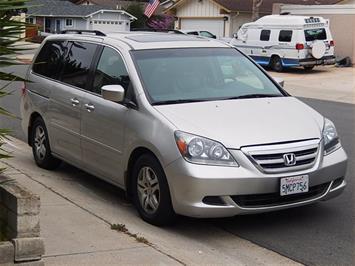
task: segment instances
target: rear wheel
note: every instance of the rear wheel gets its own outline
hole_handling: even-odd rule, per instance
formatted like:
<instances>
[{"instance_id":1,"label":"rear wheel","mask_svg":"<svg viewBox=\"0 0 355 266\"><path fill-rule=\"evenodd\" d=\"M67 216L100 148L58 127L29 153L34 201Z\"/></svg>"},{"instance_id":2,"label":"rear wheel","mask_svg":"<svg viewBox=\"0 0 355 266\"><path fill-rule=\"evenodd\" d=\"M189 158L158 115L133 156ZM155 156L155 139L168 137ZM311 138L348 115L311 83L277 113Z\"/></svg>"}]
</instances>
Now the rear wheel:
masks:
<instances>
[{"instance_id":1,"label":"rear wheel","mask_svg":"<svg viewBox=\"0 0 355 266\"><path fill-rule=\"evenodd\" d=\"M174 221L175 215L172 205L168 184L163 170L160 164L155 157L149 154L144 154L135 163L132 173L133 182L132 186L134 199L134 203L142 219L151 224L156 225L166 225L171 223Z\"/></svg>"},{"instance_id":2,"label":"rear wheel","mask_svg":"<svg viewBox=\"0 0 355 266\"><path fill-rule=\"evenodd\" d=\"M273 56L271 59L271 67L274 71L278 72L282 72L284 68L283 65L281 58L278 56Z\"/></svg>"},{"instance_id":3,"label":"rear wheel","mask_svg":"<svg viewBox=\"0 0 355 266\"><path fill-rule=\"evenodd\" d=\"M34 122L32 126L31 135L31 142L34 159L37 165L42 168L50 170L57 168L61 164L60 160L52 156L49 141L47 130L44 122L42 118L38 117Z\"/></svg>"},{"instance_id":4,"label":"rear wheel","mask_svg":"<svg viewBox=\"0 0 355 266\"><path fill-rule=\"evenodd\" d=\"M309 65L311 66L304 66L304 69L307 71L312 71L315 66L313 65Z\"/></svg>"}]
</instances>

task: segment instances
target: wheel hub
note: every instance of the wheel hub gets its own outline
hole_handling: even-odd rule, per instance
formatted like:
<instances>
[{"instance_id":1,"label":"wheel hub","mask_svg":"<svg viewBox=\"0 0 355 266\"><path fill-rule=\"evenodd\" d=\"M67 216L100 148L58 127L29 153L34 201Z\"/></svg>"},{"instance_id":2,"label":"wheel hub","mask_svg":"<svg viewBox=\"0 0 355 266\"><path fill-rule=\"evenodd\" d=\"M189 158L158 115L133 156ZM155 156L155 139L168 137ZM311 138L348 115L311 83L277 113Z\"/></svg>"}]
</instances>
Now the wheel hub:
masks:
<instances>
[{"instance_id":1,"label":"wheel hub","mask_svg":"<svg viewBox=\"0 0 355 266\"><path fill-rule=\"evenodd\" d=\"M156 212L159 206L160 200L160 191L159 182L157 176L152 168L148 167L142 167L138 174L137 185L138 196L140 203L141 207L148 213L152 213Z\"/></svg>"}]
</instances>

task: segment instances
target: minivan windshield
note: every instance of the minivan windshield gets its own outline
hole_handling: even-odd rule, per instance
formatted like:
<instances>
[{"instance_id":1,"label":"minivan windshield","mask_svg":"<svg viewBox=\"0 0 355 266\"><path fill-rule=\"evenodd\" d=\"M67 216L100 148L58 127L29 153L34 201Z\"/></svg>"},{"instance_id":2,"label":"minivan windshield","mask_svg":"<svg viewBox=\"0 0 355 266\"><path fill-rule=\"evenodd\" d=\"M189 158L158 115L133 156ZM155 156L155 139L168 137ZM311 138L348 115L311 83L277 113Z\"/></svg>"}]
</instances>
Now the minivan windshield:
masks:
<instances>
[{"instance_id":1,"label":"minivan windshield","mask_svg":"<svg viewBox=\"0 0 355 266\"><path fill-rule=\"evenodd\" d=\"M309 41L322 40L326 40L327 38L327 36L325 28L319 28L317 29L311 29L305 30L305 38L307 42Z\"/></svg>"},{"instance_id":2,"label":"minivan windshield","mask_svg":"<svg viewBox=\"0 0 355 266\"><path fill-rule=\"evenodd\" d=\"M244 98L275 97L285 96L274 83L256 66L246 57L235 49L231 48L179 48L177 49L163 49L137 50L131 52L148 97L153 105L219 100L237 99Z\"/></svg>"}]
</instances>

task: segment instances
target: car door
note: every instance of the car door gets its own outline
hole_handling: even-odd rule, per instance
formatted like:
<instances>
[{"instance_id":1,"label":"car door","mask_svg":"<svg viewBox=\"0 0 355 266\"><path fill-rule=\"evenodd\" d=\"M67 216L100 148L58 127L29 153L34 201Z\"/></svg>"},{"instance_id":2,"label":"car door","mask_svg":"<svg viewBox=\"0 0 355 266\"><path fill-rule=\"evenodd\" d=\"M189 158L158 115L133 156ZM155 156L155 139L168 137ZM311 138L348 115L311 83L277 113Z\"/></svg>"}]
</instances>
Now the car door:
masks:
<instances>
[{"instance_id":1,"label":"car door","mask_svg":"<svg viewBox=\"0 0 355 266\"><path fill-rule=\"evenodd\" d=\"M53 87L50 99L49 110L50 108L50 119L51 133L53 138L53 142L52 146L53 152L59 155L64 159L77 165L81 163L82 159L81 140L80 136L81 130L81 109L83 105L83 90L86 86L90 68L97 46L93 44L73 41L68 43L68 52L64 62L63 70L57 83Z\"/></svg>"},{"instance_id":2,"label":"car door","mask_svg":"<svg viewBox=\"0 0 355 266\"><path fill-rule=\"evenodd\" d=\"M109 47L103 47L95 69L94 70L92 84L90 91L86 93L83 102L81 126L82 130L82 141L83 159L86 168L100 176L110 179L119 184L123 184L123 177L117 175L121 172L125 129L125 120L128 108L121 104L106 100L101 97L101 90L102 86L115 84L122 85L126 91L130 87L130 82L127 70L124 62L119 52Z\"/></svg>"}]
</instances>

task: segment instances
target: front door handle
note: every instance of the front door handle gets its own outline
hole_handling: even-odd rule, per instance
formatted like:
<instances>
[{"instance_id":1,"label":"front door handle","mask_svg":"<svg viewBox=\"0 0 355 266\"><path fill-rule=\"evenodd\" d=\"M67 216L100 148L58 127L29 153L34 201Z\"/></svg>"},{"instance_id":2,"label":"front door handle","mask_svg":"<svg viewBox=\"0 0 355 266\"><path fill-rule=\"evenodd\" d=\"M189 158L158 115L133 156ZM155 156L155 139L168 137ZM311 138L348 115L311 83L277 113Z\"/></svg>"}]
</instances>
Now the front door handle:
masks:
<instances>
[{"instance_id":1,"label":"front door handle","mask_svg":"<svg viewBox=\"0 0 355 266\"><path fill-rule=\"evenodd\" d=\"M85 104L85 108L86 108L88 112L91 112L95 110L95 106L91 104Z\"/></svg>"},{"instance_id":2,"label":"front door handle","mask_svg":"<svg viewBox=\"0 0 355 266\"><path fill-rule=\"evenodd\" d=\"M76 98L72 98L70 99L71 101L73 107L74 105L74 107L80 104L80 101Z\"/></svg>"}]
</instances>

